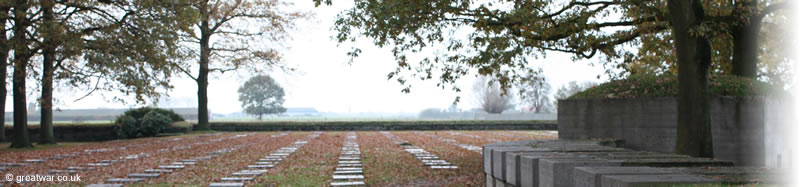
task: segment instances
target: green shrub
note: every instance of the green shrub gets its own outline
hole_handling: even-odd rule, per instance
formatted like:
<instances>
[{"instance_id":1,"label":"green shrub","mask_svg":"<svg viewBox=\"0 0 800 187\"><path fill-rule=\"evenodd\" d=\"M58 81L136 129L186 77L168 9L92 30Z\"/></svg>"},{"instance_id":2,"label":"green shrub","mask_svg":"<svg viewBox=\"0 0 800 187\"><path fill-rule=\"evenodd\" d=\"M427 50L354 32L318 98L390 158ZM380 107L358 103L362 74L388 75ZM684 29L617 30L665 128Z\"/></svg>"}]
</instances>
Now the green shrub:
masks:
<instances>
[{"instance_id":1,"label":"green shrub","mask_svg":"<svg viewBox=\"0 0 800 187\"><path fill-rule=\"evenodd\" d=\"M678 77L673 75L665 76L638 75L623 79L610 81L575 94L569 97L570 99L583 98L625 98L648 97L657 97L678 96ZM764 82L751 79L724 75L726 76L715 76L710 78L709 83L709 91L712 96L761 96L769 94L771 91L780 90Z\"/></svg>"},{"instance_id":2,"label":"green shrub","mask_svg":"<svg viewBox=\"0 0 800 187\"><path fill-rule=\"evenodd\" d=\"M183 118L172 110L167 110L159 108L143 107L141 108L133 109L129 110L124 113L125 116L131 116L137 119L142 119L147 113L152 112L156 112L166 116L170 118L172 122L179 121L184 121L184 118Z\"/></svg>"},{"instance_id":3,"label":"green shrub","mask_svg":"<svg viewBox=\"0 0 800 187\"><path fill-rule=\"evenodd\" d=\"M143 107L126 111L123 115L118 117L115 122L115 131L119 138L126 139L144 137L151 137L156 135L162 131L166 127L173 122L178 121L185 121L182 117L170 110L167 110L156 108Z\"/></svg>"}]
</instances>

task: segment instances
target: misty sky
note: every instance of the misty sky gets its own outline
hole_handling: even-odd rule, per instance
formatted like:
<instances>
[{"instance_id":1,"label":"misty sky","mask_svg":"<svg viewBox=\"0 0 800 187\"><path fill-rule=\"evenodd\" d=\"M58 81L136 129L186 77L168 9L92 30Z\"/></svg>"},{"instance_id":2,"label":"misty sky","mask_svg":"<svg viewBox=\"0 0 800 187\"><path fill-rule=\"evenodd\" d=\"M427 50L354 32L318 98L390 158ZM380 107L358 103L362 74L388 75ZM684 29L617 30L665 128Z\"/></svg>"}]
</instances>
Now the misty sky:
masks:
<instances>
[{"instance_id":1,"label":"misty sky","mask_svg":"<svg viewBox=\"0 0 800 187\"><path fill-rule=\"evenodd\" d=\"M394 80L386 80L386 74L394 70L396 64L390 51L391 47L381 48L375 47L366 39L355 44L364 51L352 65L348 65L346 53L352 44L338 45L331 37L337 34L331 30L336 14L352 6L352 2L338 1L332 6L322 6L316 9L311 0L294 1L296 8L315 13L314 18L299 22L296 30L292 31L292 40L287 42L283 53L284 61L299 71L291 73L277 72L271 73L286 90L285 107L312 107L322 112L381 112L392 113L396 112L415 113L426 108L448 108L456 96L462 96L458 108L468 109L477 107L472 93L473 75L458 81L461 93L436 87L436 79L425 82L413 81L412 92L408 94L400 93L402 87ZM588 63L595 60L573 62L568 54L548 53L547 58L531 61L544 70L544 74L553 86L553 90L570 81L589 81L600 82L605 81L604 76L600 81L596 77L604 74L600 65L593 67ZM230 72L223 74L212 74L209 85L209 109L214 113L229 113L241 111L236 90L248 78L255 75ZM109 101L115 93L96 94L79 101L72 102L86 92L81 90L57 89L55 108L65 109L74 108L126 108L135 105ZM196 82L181 74L173 80L174 89L168 92L169 97L161 99L161 107L196 107ZM30 103L40 95L36 92L28 95ZM5 111L12 111L10 93Z\"/></svg>"}]
</instances>

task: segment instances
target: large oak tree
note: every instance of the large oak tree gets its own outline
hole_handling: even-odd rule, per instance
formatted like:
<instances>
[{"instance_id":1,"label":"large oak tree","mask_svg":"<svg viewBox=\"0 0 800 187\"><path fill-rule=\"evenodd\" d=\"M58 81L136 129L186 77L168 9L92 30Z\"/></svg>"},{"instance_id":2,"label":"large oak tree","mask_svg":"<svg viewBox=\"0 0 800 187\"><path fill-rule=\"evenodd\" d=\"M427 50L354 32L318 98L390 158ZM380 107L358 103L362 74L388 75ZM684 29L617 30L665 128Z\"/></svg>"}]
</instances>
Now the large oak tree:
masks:
<instances>
[{"instance_id":1,"label":"large oak tree","mask_svg":"<svg viewBox=\"0 0 800 187\"><path fill-rule=\"evenodd\" d=\"M458 0L431 0L409 1L400 0L372 1L355 1L355 7L340 13L335 26L338 42L348 42L363 38L371 39L376 46L391 46L398 68L389 74L389 78L396 78L401 84L405 84L409 71L412 77L424 80L438 78L441 85L450 85L474 69L481 75L493 76L506 89L524 80L523 75L536 74L529 60L543 56L550 52L562 52L572 54L575 59L601 58L601 62L611 73L615 69L629 70L627 61L644 59L650 56L669 57L671 53L665 54L658 50L649 50L665 46L677 49L681 80L680 113L678 142L710 138L710 131L703 130L708 124L708 104L706 82L711 61L710 52L706 53L703 49L711 49L711 43L705 40L716 33L732 31L732 27L722 27L728 25L737 25L754 14L736 16L729 11L725 14L726 3L738 3L742 1L695 1L679 3L665 0L625 0L615 1L593 0L560 1L544 0L486 1ZM701 156L711 156L705 149L710 147L710 142L701 141L702 146L677 146L679 153ZM430 56L411 63L408 56L431 48L443 49L434 56ZM704 6L709 6L710 12L720 13L712 16L705 15ZM718 48L714 52L724 51L731 58L731 49ZM330 4L331 0L315 0L318 6L322 3ZM349 55L358 56L361 50L356 48ZM640 49L640 53L630 51L631 47ZM693 103L696 108L687 108L687 103ZM672 26L681 26L677 32ZM674 14L680 14L681 18L677 19ZM684 136L689 131L692 137ZM736 43L730 46L747 44Z\"/></svg>"},{"instance_id":2,"label":"large oak tree","mask_svg":"<svg viewBox=\"0 0 800 187\"><path fill-rule=\"evenodd\" d=\"M209 73L231 71L244 68L249 70L262 71L266 69L289 69L284 66L278 51L280 42L287 38L288 30L294 27L294 23L297 19L307 17L306 13L291 11L285 11L291 3L281 0L200 0L192 6L199 14L199 21L194 24L193 30L186 35L185 39L193 45L187 48L197 59L197 71L193 73L189 68L193 64L174 64L188 76L196 82L198 87L197 95L198 99L198 129L203 130L209 129L208 91Z\"/></svg>"}]
</instances>

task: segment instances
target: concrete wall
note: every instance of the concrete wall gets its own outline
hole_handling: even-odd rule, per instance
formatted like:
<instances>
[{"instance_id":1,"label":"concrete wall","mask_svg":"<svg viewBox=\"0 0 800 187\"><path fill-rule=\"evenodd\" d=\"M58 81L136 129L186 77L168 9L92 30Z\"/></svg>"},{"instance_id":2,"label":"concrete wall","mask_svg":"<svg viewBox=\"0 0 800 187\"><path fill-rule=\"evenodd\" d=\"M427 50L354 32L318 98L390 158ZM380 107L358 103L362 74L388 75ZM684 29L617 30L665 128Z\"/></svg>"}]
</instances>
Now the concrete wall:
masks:
<instances>
[{"instance_id":1,"label":"concrete wall","mask_svg":"<svg viewBox=\"0 0 800 187\"><path fill-rule=\"evenodd\" d=\"M662 152L674 152L677 120L677 99L673 97L621 99L581 99L559 100L558 125L560 139L612 138L625 140L625 148ZM775 167L778 162L778 154L783 154L782 159L786 159L787 148L784 140L787 136L776 133L782 131L792 120L780 118L782 112L786 111L785 105L792 102L782 102L760 97L743 98L723 97L712 97L711 102L711 118L712 132L715 156L719 159L731 160L742 166L770 166Z\"/></svg>"}]
</instances>

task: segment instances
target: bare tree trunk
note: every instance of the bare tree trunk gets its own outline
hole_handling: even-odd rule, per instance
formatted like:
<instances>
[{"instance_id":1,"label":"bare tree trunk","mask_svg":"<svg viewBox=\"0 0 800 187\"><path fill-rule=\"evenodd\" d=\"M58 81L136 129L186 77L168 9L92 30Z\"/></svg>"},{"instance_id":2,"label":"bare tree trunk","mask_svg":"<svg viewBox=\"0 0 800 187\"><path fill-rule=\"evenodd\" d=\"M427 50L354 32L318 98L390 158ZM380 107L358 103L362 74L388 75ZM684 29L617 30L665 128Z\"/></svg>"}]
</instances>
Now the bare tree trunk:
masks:
<instances>
[{"instance_id":1,"label":"bare tree trunk","mask_svg":"<svg viewBox=\"0 0 800 187\"><path fill-rule=\"evenodd\" d=\"M43 54L43 67L41 84L42 86L42 91L40 100L40 109L41 113L40 126L40 137L39 144L55 144L56 142L53 130L53 115L52 106L53 96L53 80L54 72L55 50L58 44L56 43L54 33L45 34L44 44L45 43ZM51 30L46 32L54 32L54 17L52 9L55 3L53 0L42 0L41 4L43 11L43 20L45 23L45 28Z\"/></svg>"},{"instance_id":2,"label":"bare tree trunk","mask_svg":"<svg viewBox=\"0 0 800 187\"><path fill-rule=\"evenodd\" d=\"M207 91L208 85L209 63L210 53L210 48L209 44L211 35L211 31L209 27L207 7L202 5L201 10L201 15L206 16L201 22L200 28L201 32L200 47L199 72L197 77L198 91L198 130L209 130L210 128L209 122L208 101L208 95Z\"/></svg>"},{"instance_id":3,"label":"bare tree trunk","mask_svg":"<svg viewBox=\"0 0 800 187\"><path fill-rule=\"evenodd\" d=\"M757 16L757 3L753 0L742 0L736 2L742 5L733 12L737 17L741 16L749 19L750 20L740 22L733 31L732 36L733 34L734 49L732 63L732 74L743 77L751 78L755 78L757 74L758 52L758 35L761 24L761 20L759 16Z\"/></svg>"},{"instance_id":4,"label":"bare tree trunk","mask_svg":"<svg viewBox=\"0 0 800 187\"><path fill-rule=\"evenodd\" d=\"M14 68L12 84L14 112L14 137L11 146L13 148L17 148L32 147L29 137L27 126L27 116L26 89L25 81L26 77L26 69L30 56L30 52L27 45L28 42L25 36L27 29L30 23L27 19L26 13L30 6L28 0L14 0L14 20L15 24L13 29L14 33L12 40L14 51Z\"/></svg>"},{"instance_id":5,"label":"bare tree trunk","mask_svg":"<svg viewBox=\"0 0 800 187\"><path fill-rule=\"evenodd\" d=\"M3 121L0 130L0 141L4 142L7 139L5 133L5 108L7 95L7 91L6 82L8 61L9 47L6 31L5 29L0 29L0 78L2 81L0 84L0 105L4 109L0 113L0 117ZM0 25L6 25L7 20L9 16L10 7L0 4Z\"/></svg>"},{"instance_id":6,"label":"bare tree trunk","mask_svg":"<svg viewBox=\"0 0 800 187\"><path fill-rule=\"evenodd\" d=\"M710 107L707 83L710 63L710 45L707 39L690 35L689 30L703 22L703 9L700 0L669 0L668 5L671 16L672 29L678 59L679 77L679 87L678 118L675 153L700 157L713 157L712 136L710 126Z\"/></svg>"}]
</instances>

